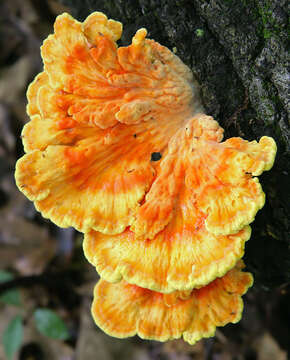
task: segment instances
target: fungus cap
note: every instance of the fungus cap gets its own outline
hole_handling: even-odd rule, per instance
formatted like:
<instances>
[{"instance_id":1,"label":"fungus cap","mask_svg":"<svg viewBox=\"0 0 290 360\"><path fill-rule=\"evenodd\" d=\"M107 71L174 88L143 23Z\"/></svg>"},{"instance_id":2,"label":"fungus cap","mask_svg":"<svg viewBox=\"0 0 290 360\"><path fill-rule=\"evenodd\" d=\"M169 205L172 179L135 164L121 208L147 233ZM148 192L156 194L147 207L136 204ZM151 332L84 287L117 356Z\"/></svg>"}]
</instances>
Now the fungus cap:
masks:
<instances>
[{"instance_id":1,"label":"fungus cap","mask_svg":"<svg viewBox=\"0 0 290 360\"><path fill-rule=\"evenodd\" d=\"M124 281L114 284L102 280L95 286L94 299L92 306L92 315L97 325L109 335L121 338L137 335L144 339L148 339L160 341L165 341L182 337L189 343L193 344L202 338L213 336L217 326L223 326L229 323L235 323L240 320L243 308L242 296L252 284L252 274L241 271L242 263L238 263L236 267L230 271L223 277L215 280L203 288L167 294L163 294L129 284Z\"/></svg>"},{"instance_id":2,"label":"fungus cap","mask_svg":"<svg viewBox=\"0 0 290 360\"><path fill-rule=\"evenodd\" d=\"M146 29L139 29L128 47L117 47L116 40L121 37L122 25L100 13L92 13L82 24L67 14L58 16L54 25L55 32L44 41L42 48L44 71L36 77L27 92L28 102L27 111L31 120L23 129L23 142L26 153L17 163L15 176L17 185L43 215L62 227L72 226L86 234L84 246L87 257L108 281L126 280L164 293L203 286L231 269L243 255L244 243L249 237L250 231L248 224L253 221L256 213L264 204L264 194L256 176L271 168L277 148L273 139L264 136L258 143L235 138L222 142L223 130L211 117L203 114L198 92L199 88L187 66L169 50L152 40L146 39ZM138 252L141 248L145 259L139 262ZM161 266L155 277L157 258Z\"/></svg>"},{"instance_id":3,"label":"fungus cap","mask_svg":"<svg viewBox=\"0 0 290 360\"><path fill-rule=\"evenodd\" d=\"M157 291L167 293L177 290L191 289L206 285L217 277L223 276L244 255L244 245L250 236L250 228L247 224L252 221L257 211L264 203L264 194L256 177L252 178L251 174L260 174L273 160L275 144L271 138L264 137L258 142L248 142L238 138L233 138L219 144L213 137L220 137L218 124L209 117L199 115L187 123L186 128L180 130L170 141L166 155L161 159L157 177L146 195L144 203L137 209L136 219L132 226L120 234L112 236L93 231L85 233L84 250L86 256L105 280L115 282L125 279L127 282Z\"/></svg>"},{"instance_id":4,"label":"fungus cap","mask_svg":"<svg viewBox=\"0 0 290 360\"><path fill-rule=\"evenodd\" d=\"M44 71L36 77L27 92L28 102L27 111L31 120L23 129L22 137L26 155L17 162L15 176L18 187L28 198L35 202L35 206L43 215L62 227L72 226L84 232L91 228L109 234L120 233L133 222L136 210L150 187L156 174L155 164L150 161L152 152L161 152L167 147L168 141L190 115L202 110L198 97L197 84L193 81L191 71L170 51L152 40L145 39L146 33L144 29L137 32L130 46L117 48L115 41L121 36L121 23L107 19L102 13L93 13L82 24L66 14L58 16L55 23L55 34L49 36L43 43L42 52Z\"/></svg>"}]
</instances>

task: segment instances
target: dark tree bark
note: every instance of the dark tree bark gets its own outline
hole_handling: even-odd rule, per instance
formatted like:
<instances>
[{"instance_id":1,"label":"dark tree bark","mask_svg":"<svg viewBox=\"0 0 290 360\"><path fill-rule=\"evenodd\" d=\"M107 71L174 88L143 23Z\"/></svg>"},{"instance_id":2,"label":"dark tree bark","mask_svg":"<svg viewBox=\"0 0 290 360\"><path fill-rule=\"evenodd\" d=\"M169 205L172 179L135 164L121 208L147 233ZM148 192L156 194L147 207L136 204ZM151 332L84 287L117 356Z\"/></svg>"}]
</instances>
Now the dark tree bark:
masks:
<instances>
[{"instance_id":1,"label":"dark tree bark","mask_svg":"<svg viewBox=\"0 0 290 360\"><path fill-rule=\"evenodd\" d=\"M123 0L61 0L64 4L69 6L73 15L81 20L94 11L102 11L109 17L124 23L124 32L120 45L128 44L136 30L141 27L147 27L149 37L170 48L176 47L178 56L190 67L201 85L202 98L207 114L213 116L225 129L225 137L240 136L248 140L258 139L265 134L271 136L277 141L278 151L274 168L269 172L262 175L260 179L267 198L265 207L259 212L252 226L252 236L246 247L245 260L249 270L254 273L256 283L265 287L277 286L290 281L290 182L289 178L290 166L289 156L290 132L288 117L290 105L289 96L289 57L286 52L287 30L287 0Z\"/></svg>"}]
</instances>

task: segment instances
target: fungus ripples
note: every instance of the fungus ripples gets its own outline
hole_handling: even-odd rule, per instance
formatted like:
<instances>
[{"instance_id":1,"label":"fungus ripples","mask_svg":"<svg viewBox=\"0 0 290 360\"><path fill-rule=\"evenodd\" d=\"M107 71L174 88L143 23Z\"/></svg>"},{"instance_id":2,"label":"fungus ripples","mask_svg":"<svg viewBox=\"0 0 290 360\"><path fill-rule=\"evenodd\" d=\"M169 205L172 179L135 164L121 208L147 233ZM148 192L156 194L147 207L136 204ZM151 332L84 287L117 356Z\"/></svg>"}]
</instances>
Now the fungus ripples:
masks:
<instances>
[{"instance_id":1,"label":"fungus ripples","mask_svg":"<svg viewBox=\"0 0 290 360\"><path fill-rule=\"evenodd\" d=\"M96 324L106 332L116 337L122 338L137 335L144 339L149 339L161 341L166 341L182 337L188 343L193 344L202 338L213 336L217 326L223 326L229 323L235 323L240 320L243 308L241 297L252 284L252 274L241 271L242 263L238 263L236 267L228 272L224 277L215 280L203 288L190 291L177 291L170 294L163 294L129 284L124 281L114 284L102 280L96 285L94 293L94 301L92 307L92 313Z\"/></svg>"},{"instance_id":2,"label":"fungus ripples","mask_svg":"<svg viewBox=\"0 0 290 360\"><path fill-rule=\"evenodd\" d=\"M245 242L250 238L250 225L258 211L264 204L265 198L257 176L272 167L276 152L275 141L269 137L262 137L259 142L233 138L223 141L223 130L213 118L204 114L199 97L199 88L189 68L173 53L153 40L146 39L147 30L138 30L129 46L118 48L116 42L122 35L122 24L96 12L80 23L67 14L57 16L54 28L55 32L44 41L41 51L45 68L29 86L27 111L31 120L23 129L22 136L26 154L17 162L15 176L18 187L35 205L42 215L62 227L72 226L85 234L84 253L103 278L96 287L93 313L97 323L112 335L125 336L137 333L142 337L162 340L182 336L191 343L201 337L211 335L214 328L239 319L242 307L240 297L251 283L250 275L234 268L243 255ZM221 318L209 317L207 326L201 319L204 310L202 306L210 301L213 307L232 306L222 285L230 279L235 285L236 316ZM156 316L167 313L169 329L152 330L151 314L147 323L148 303L158 307ZM116 312L128 330L110 328L109 322L113 315L110 311L118 306L124 310ZM167 307L167 300L180 292L189 292L188 298L181 301L180 306ZM184 318L178 323L179 309L185 309ZM141 320L145 322L144 328L137 328ZM109 318L101 320L102 311ZM205 301L197 301L202 293ZM240 288L237 279L243 281Z\"/></svg>"}]
</instances>

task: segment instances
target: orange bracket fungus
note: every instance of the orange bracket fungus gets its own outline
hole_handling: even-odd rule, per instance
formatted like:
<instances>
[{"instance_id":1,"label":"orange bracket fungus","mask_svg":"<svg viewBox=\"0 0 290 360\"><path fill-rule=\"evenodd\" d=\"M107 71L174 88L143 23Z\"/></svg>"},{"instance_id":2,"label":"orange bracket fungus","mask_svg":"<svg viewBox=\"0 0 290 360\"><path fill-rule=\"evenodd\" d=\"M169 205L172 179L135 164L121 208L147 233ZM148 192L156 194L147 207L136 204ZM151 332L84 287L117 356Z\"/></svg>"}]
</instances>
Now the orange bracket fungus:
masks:
<instances>
[{"instance_id":1,"label":"orange bracket fungus","mask_svg":"<svg viewBox=\"0 0 290 360\"><path fill-rule=\"evenodd\" d=\"M54 28L55 32L45 40L41 49L44 69L29 86L27 112L31 119L22 132L25 154L17 163L15 176L18 187L35 205L42 215L62 227L72 226L85 234L83 246L86 257L96 268L102 278L96 288L92 312L97 324L111 335L123 337L138 334L143 338L165 340L182 336L190 343L213 334L215 327L240 320L242 308L241 296L253 282L250 274L242 272L240 260L243 256L245 243L250 237L250 224L264 204L265 197L257 176L272 167L276 152L276 144L271 137L262 137L259 142L233 138L223 141L223 130L213 118L204 114L199 95L199 88L189 68L169 50L156 42L146 38L147 29L139 29L128 47L118 47L116 42L122 35L122 23L109 19L103 14L95 11L82 24L67 14L58 15Z\"/></svg>"},{"instance_id":2,"label":"orange bracket fungus","mask_svg":"<svg viewBox=\"0 0 290 360\"><path fill-rule=\"evenodd\" d=\"M192 344L204 337L214 336L216 326L223 326L230 322L235 323L240 320L243 307L241 297L252 284L252 275L241 271L242 264L238 263L236 267L228 272L224 277L216 279L207 286L189 291L178 291L168 294L160 293L129 284L124 281L114 284L102 280L96 285L94 293L94 301L92 307L92 313L96 324L106 332L114 336L122 338L137 334L142 338L163 341L179 338L183 336L184 340Z\"/></svg>"}]
</instances>

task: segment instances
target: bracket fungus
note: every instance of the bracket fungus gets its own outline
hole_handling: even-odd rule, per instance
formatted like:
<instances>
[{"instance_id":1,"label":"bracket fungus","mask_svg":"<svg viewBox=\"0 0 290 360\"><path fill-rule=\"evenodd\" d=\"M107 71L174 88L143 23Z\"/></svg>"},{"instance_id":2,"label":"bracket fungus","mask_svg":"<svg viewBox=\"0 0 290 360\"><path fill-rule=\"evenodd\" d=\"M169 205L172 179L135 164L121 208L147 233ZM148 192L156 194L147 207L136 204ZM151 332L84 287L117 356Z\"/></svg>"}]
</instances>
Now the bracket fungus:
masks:
<instances>
[{"instance_id":1,"label":"bracket fungus","mask_svg":"<svg viewBox=\"0 0 290 360\"><path fill-rule=\"evenodd\" d=\"M242 309L241 296L251 284L251 275L241 272L240 260L244 253L244 244L250 237L250 225L258 210L264 206L265 197L257 177L273 166L277 146L271 137L262 137L259 142L233 138L223 141L223 130L213 118L204 114L199 95L199 88L189 68L173 53L153 40L146 39L147 29L138 29L129 46L119 48L116 43L122 33L122 23L109 19L103 14L95 11L82 24L67 14L58 15L54 27L55 32L44 41L41 51L45 68L29 86L27 111L31 121L25 125L22 133L25 155L17 161L15 177L18 187L35 205L42 215L62 227L72 226L85 234L83 247L86 256L103 278L96 287L92 311L97 324L110 334L123 337L137 333L142 337L163 340L182 336L190 343L213 334L215 327L239 320Z\"/></svg>"},{"instance_id":2,"label":"bracket fungus","mask_svg":"<svg viewBox=\"0 0 290 360\"><path fill-rule=\"evenodd\" d=\"M252 277L250 273L240 271L243 263L238 263L236 267L228 272L224 277L218 278L203 288L190 291L178 291L168 294L163 294L129 284L124 281L114 284L102 280L95 286L92 314L97 325L107 333L120 338L138 335L142 338L163 341L171 340L182 337L188 343L193 344L202 338L213 336L217 326L223 326L229 323L235 323L240 320L243 308L241 297L252 284Z\"/></svg>"}]
</instances>

